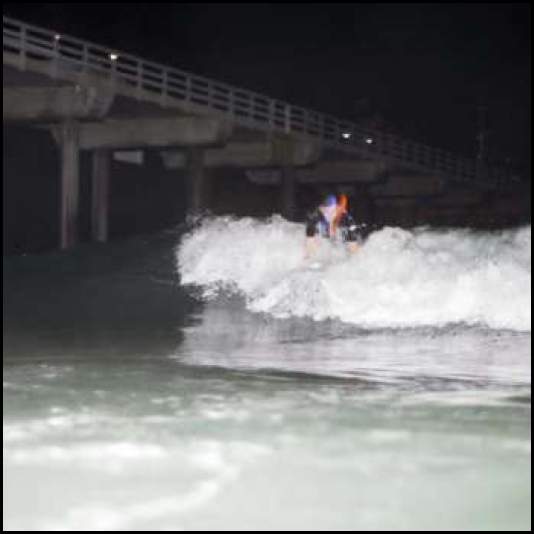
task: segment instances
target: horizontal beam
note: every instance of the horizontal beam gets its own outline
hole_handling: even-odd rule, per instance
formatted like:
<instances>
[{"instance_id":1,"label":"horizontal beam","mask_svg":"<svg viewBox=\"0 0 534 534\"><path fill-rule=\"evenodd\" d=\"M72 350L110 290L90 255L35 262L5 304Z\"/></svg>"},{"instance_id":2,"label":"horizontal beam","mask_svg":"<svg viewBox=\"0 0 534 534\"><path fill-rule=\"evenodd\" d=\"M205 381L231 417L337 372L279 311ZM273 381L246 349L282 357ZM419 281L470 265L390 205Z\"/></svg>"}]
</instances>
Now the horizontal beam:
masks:
<instances>
[{"instance_id":1,"label":"horizontal beam","mask_svg":"<svg viewBox=\"0 0 534 534\"><path fill-rule=\"evenodd\" d=\"M151 147L174 147L211 146L225 143L229 138L232 132L231 126L227 123L216 119L206 118L184 117L169 119L151 119L111 120L103 122L80 124L80 148L84 150L90 150L102 148L115 149L127 149Z\"/></svg>"},{"instance_id":2,"label":"horizontal beam","mask_svg":"<svg viewBox=\"0 0 534 534\"><path fill-rule=\"evenodd\" d=\"M295 145L291 157L288 162L279 152L271 141L265 142L231 142L221 148L209 148L205 150L204 159L204 165L208 167L235 167L242 168L276 166L286 164L297 166L303 166L317 162L321 155L320 144L310 142L298 141ZM182 169L187 166L188 156L185 151L173 150L166 150L161 153L165 167L169 169Z\"/></svg>"},{"instance_id":3,"label":"horizontal beam","mask_svg":"<svg viewBox=\"0 0 534 534\"><path fill-rule=\"evenodd\" d=\"M311 168L301 168L296 170L296 179L298 183L309 184L319 184L323 183L327 184L356 183L371 183L380 180L385 171L384 163L372 161L341 160L339 161L327 161L321 162ZM247 176L253 182L265 185L274 185L280 183L281 179L281 170L272 168L274 169L267 169L247 170Z\"/></svg>"},{"instance_id":4,"label":"horizontal beam","mask_svg":"<svg viewBox=\"0 0 534 534\"><path fill-rule=\"evenodd\" d=\"M100 119L107 114L113 101L114 95L112 91L103 87L74 85L62 87L3 87L3 121L51 122L80 119Z\"/></svg>"},{"instance_id":5,"label":"horizontal beam","mask_svg":"<svg viewBox=\"0 0 534 534\"><path fill-rule=\"evenodd\" d=\"M435 195L441 193L444 189L445 185L445 181L442 177L429 175L408 173L402 174L389 174L387 181L383 183L370 186L370 193L376 196L385 197L408 197L424 195Z\"/></svg>"}]
</instances>

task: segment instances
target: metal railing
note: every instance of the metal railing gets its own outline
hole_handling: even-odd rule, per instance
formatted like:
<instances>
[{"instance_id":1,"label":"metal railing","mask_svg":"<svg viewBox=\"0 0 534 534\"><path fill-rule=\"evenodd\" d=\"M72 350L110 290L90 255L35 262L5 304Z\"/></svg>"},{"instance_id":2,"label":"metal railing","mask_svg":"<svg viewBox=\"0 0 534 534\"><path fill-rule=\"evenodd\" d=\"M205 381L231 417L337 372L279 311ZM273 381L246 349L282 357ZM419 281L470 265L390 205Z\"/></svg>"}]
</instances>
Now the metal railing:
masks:
<instances>
[{"instance_id":1,"label":"metal railing","mask_svg":"<svg viewBox=\"0 0 534 534\"><path fill-rule=\"evenodd\" d=\"M117 91L127 89L140 99L145 98L148 91L162 106L193 105L202 113L222 115L241 125L266 131L280 132L319 140L323 144L348 152L389 159L410 167L441 174L454 179L488 185L502 185L510 181L509 173L493 167L481 177L477 171L475 161L438 148L434 148L378 129L372 129L310 110L174 68L141 59L135 56L9 18L3 16L3 52L14 56L19 69L26 70L29 59L47 64L48 75L58 77L64 68L80 73L91 72L107 76L115 82Z\"/></svg>"}]
</instances>

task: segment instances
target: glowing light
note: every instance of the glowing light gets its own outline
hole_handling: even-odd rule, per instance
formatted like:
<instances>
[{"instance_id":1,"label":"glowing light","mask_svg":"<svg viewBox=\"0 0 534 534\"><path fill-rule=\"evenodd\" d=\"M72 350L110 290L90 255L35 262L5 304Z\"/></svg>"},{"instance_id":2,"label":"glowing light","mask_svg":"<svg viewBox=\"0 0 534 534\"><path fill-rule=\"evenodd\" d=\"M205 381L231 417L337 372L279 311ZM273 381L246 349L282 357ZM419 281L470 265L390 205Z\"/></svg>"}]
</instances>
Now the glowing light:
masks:
<instances>
[{"instance_id":1,"label":"glowing light","mask_svg":"<svg viewBox=\"0 0 534 534\"><path fill-rule=\"evenodd\" d=\"M352 134L349 132L344 132L341 134L343 139L347 139L347 140L351 138Z\"/></svg>"},{"instance_id":2,"label":"glowing light","mask_svg":"<svg viewBox=\"0 0 534 534\"><path fill-rule=\"evenodd\" d=\"M110 60L112 61L116 61L118 58L119 57L118 54L114 53L110 53L109 56Z\"/></svg>"},{"instance_id":3,"label":"glowing light","mask_svg":"<svg viewBox=\"0 0 534 534\"><path fill-rule=\"evenodd\" d=\"M368 144L373 144L374 141L373 138L368 137L368 138L365 139L365 142Z\"/></svg>"},{"instance_id":4,"label":"glowing light","mask_svg":"<svg viewBox=\"0 0 534 534\"><path fill-rule=\"evenodd\" d=\"M55 34L54 37L55 41L59 41L61 39L61 35L59 34Z\"/></svg>"}]
</instances>

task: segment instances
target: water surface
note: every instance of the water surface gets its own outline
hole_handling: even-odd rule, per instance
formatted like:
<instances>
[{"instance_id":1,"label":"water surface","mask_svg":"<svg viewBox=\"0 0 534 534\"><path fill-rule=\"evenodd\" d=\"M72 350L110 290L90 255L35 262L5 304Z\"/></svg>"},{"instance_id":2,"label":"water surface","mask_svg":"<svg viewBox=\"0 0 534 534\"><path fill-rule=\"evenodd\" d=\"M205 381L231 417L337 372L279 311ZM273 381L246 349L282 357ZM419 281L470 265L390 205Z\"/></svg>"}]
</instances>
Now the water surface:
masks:
<instances>
[{"instance_id":1,"label":"water surface","mask_svg":"<svg viewBox=\"0 0 534 534\"><path fill-rule=\"evenodd\" d=\"M409 233L387 230L360 258L347 258L338 250L337 261L309 270L293 245L302 230L277 219L265 222L217 220L184 237L176 231L100 246L86 246L69 253L4 259L3 344L3 483L4 529L84 530L89 529L530 529L530 372L530 228L487 236L458 231ZM381 270L379 259L391 248L390 268ZM404 313L392 305L402 299ZM366 305L371 319L361 320Z\"/></svg>"}]
</instances>

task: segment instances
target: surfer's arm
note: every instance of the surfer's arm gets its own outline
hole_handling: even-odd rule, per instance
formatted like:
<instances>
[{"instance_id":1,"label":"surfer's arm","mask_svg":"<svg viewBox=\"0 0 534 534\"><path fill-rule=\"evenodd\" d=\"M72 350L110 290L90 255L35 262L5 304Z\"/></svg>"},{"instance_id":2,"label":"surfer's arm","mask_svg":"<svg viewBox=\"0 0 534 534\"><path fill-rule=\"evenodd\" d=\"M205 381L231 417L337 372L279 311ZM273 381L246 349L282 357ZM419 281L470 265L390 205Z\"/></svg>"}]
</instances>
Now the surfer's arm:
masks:
<instances>
[{"instance_id":1,"label":"surfer's arm","mask_svg":"<svg viewBox=\"0 0 534 534\"><path fill-rule=\"evenodd\" d=\"M306 219L306 223L305 232L306 236L305 245L305 250L304 255L306 259L312 256L317 248L318 244L317 241L318 229L318 225L320 221L320 217L318 211L316 211L309 213Z\"/></svg>"},{"instance_id":2,"label":"surfer's arm","mask_svg":"<svg viewBox=\"0 0 534 534\"><path fill-rule=\"evenodd\" d=\"M313 238L317 233L317 226L320 219L316 211L307 215L306 221L306 227L305 232L307 238Z\"/></svg>"}]
</instances>

